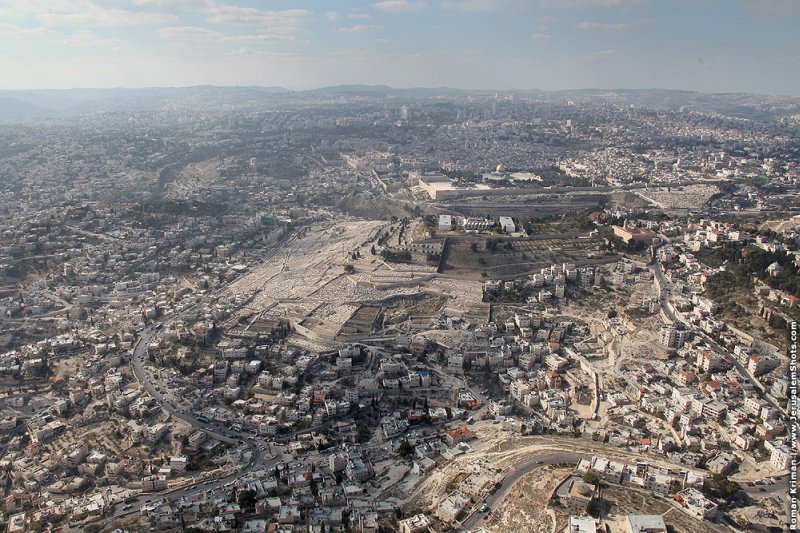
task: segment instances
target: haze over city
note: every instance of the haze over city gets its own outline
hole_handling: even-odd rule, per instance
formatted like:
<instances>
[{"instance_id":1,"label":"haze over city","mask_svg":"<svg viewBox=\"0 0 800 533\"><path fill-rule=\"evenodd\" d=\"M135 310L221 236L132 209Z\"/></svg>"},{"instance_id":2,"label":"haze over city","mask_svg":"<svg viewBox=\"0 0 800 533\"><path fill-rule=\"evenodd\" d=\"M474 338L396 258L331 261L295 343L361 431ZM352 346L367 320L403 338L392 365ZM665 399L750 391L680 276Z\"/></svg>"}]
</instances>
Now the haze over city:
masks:
<instances>
[{"instance_id":1,"label":"haze over city","mask_svg":"<svg viewBox=\"0 0 800 533\"><path fill-rule=\"evenodd\" d=\"M7 0L0 2L0 89L217 85L258 85L305 89L347 83L385 84L399 87L444 86L477 89L669 88L715 92L741 92L800 95L800 42L796 32L800 3L792 0L674 1L648 0L407 0L316 2L312 1L182 0L62 0L42 2Z\"/></svg>"},{"instance_id":2,"label":"haze over city","mask_svg":"<svg viewBox=\"0 0 800 533\"><path fill-rule=\"evenodd\" d=\"M197 0L0 0L0 532L462 533L718 533L798 531L798 321L800 317L800 0L373 0L369 1Z\"/></svg>"}]
</instances>

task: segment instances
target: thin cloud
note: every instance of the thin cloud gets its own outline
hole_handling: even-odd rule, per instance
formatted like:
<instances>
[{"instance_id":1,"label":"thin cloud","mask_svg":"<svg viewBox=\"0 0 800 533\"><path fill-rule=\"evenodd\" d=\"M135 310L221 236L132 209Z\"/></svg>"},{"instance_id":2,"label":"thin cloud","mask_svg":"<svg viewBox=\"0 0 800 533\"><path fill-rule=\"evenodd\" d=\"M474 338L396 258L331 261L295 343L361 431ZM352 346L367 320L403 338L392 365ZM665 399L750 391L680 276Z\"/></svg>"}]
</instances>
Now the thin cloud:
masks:
<instances>
[{"instance_id":1,"label":"thin cloud","mask_svg":"<svg viewBox=\"0 0 800 533\"><path fill-rule=\"evenodd\" d=\"M115 27L172 23L179 19L171 12L178 10L178 4L187 0L58 0L50 1L4 0L0 9L0 17L7 19L18 19L31 18L48 27L67 27L71 28L92 26Z\"/></svg>"},{"instance_id":2,"label":"thin cloud","mask_svg":"<svg viewBox=\"0 0 800 533\"><path fill-rule=\"evenodd\" d=\"M371 4L372 7L379 10L387 12L411 12L421 10L427 7L428 3L424 0L419 0L415 1L411 0L385 0Z\"/></svg>"},{"instance_id":3,"label":"thin cloud","mask_svg":"<svg viewBox=\"0 0 800 533\"><path fill-rule=\"evenodd\" d=\"M535 33L530 36L531 41L532 40L539 41L551 39L551 35L546 33Z\"/></svg>"},{"instance_id":4,"label":"thin cloud","mask_svg":"<svg viewBox=\"0 0 800 533\"><path fill-rule=\"evenodd\" d=\"M230 36L224 37L219 40L222 42L284 42L295 41L294 36L282 34L244 34L242 35Z\"/></svg>"},{"instance_id":5,"label":"thin cloud","mask_svg":"<svg viewBox=\"0 0 800 533\"><path fill-rule=\"evenodd\" d=\"M27 28L15 25L0 22L0 38L22 39L27 38L42 38L53 34L52 30L42 27Z\"/></svg>"},{"instance_id":6,"label":"thin cloud","mask_svg":"<svg viewBox=\"0 0 800 533\"><path fill-rule=\"evenodd\" d=\"M579 55L577 57L578 59L591 60L597 60L609 57L616 55L616 50L612 49L606 49Z\"/></svg>"},{"instance_id":7,"label":"thin cloud","mask_svg":"<svg viewBox=\"0 0 800 533\"><path fill-rule=\"evenodd\" d=\"M83 30L74 33L63 39L56 39L48 41L48 43L60 46L65 46L89 48L101 48L116 51L121 51L123 43L120 39L102 38L89 31Z\"/></svg>"},{"instance_id":8,"label":"thin cloud","mask_svg":"<svg viewBox=\"0 0 800 533\"><path fill-rule=\"evenodd\" d=\"M324 14L325 18L330 21L337 21L341 19L342 15L334 11L329 11Z\"/></svg>"},{"instance_id":9,"label":"thin cloud","mask_svg":"<svg viewBox=\"0 0 800 533\"><path fill-rule=\"evenodd\" d=\"M336 29L337 32L346 33L357 33L378 30L383 28L383 26L377 25L356 25L348 27L341 27Z\"/></svg>"},{"instance_id":10,"label":"thin cloud","mask_svg":"<svg viewBox=\"0 0 800 533\"><path fill-rule=\"evenodd\" d=\"M593 30L609 32L622 32L637 29L655 22L651 19L643 19L636 21L622 21L611 23L594 22L584 21L577 24L576 28L589 31Z\"/></svg>"},{"instance_id":11,"label":"thin cloud","mask_svg":"<svg viewBox=\"0 0 800 533\"><path fill-rule=\"evenodd\" d=\"M81 11L64 12L52 11L36 15L37 20L46 26L55 27L76 27L95 26L112 27L129 26L152 25L162 24L177 21L177 16L155 12L139 11L131 11L116 9L105 9L92 4L86 4L87 8Z\"/></svg>"},{"instance_id":12,"label":"thin cloud","mask_svg":"<svg viewBox=\"0 0 800 533\"><path fill-rule=\"evenodd\" d=\"M583 9L606 8L616 8L627 9L641 7L648 4L650 0L539 0L540 7L549 8Z\"/></svg>"},{"instance_id":13,"label":"thin cloud","mask_svg":"<svg viewBox=\"0 0 800 533\"><path fill-rule=\"evenodd\" d=\"M255 56L263 58L291 60L306 60L311 59L310 57L300 53L294 52L281 52L269 51L255 50L243 47L231 52L232 55L243 56Z\"/></svg>"},{"instance_id":14,"label":"thin cloud","mask_svg":"<svg viewBox=\"0 0 800 533\"><path fill-rule=\"evenodd\" d=\"M93 3L100 6L114 7L122 9L131 10L144 9L142 10L176 11L183 10L187 8L196 8L205 6L211 4L211 0L88 0Z\"/></svg>"},{"instance_id":15,"label":"thin cloud","mask_svg":"<svg viewBox=\"0 0 800 533\"><path fill-rule=\"evenodd\" d=\"M258 26L278 29L283 28L288 32L298 29L303 20L312 15L310 11L302 9L292 9L277 11L262 11L255 8L234 6L221 4L216 4L204 10L208 16L208 22L223 25Z\"/></svg>"},{"instance_id":16,"label":"thin cloud","mask_svg":"<svg viewBox=\"0 0 800 533\"><path fill-rule=\"evenodd\" d=\"M173 26L157 29L158 36L163 40L176 44L197 44L206 42L219 40L223 36L218 32L203 27L193 26Z\"/></svg>"},{"instance_id":17,"label":"thin cloud","mask_svg":"<svg viewBox=\"0 0 800 533\"><path fill-rule=\"evenodd\" d=\"M503 2L499 0L446 0L441 3L442 8L461 10L460 11L480 12L493 11L501 7Z\"/></svg>"},{"instance_id":18,"label":"thin cloud","mask_svg":"<svg viewBox=\"0 0 800 533\"><path fill-rule=\"evenodd\" d=\"M357 12L352 12L347 15L348 19L361 20L368 20L373 19L373 16L369 14L365 13Z\"/></svg>"},{"instance_id":19,"label":"thin cloud","mask_svg":"<svg viewBox=\"0 0 800 533\"><path fill-rule=\"evenodd\" d=\"M800 15L800 3L796 0L745 0L743 5L746 10L751 13L756 22L763 23L771 23L785 20Z\"/></svg>"}]
</instances>

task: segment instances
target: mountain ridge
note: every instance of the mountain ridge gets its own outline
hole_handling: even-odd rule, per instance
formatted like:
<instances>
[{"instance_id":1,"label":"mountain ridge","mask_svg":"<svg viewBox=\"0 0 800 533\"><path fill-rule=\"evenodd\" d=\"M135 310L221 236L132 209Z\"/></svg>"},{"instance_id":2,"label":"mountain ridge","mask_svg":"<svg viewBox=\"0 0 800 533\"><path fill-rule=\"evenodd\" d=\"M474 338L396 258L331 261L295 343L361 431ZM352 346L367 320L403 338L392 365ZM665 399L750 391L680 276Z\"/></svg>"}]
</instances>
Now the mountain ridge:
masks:
<instances>
[{"instance_id":1,"label":"mountain ridge","mask_svg":"<svg viewBox=\"0 0 800 533\"><path fill-rule=\"evenodd\" d=\"M169 104L194 105L201 107L219 99L226 105L236 106L270 104L287 97L317 97L416 98L479 96L486 97L515 95L560 100L610 102L669 109L687 108L721 113L726 108L736 111L735 115L750 119L764 113L764 106L787 106L786 114L797 113L800 108L800 97L761 95L746 93L703 93L698 91L677 89L661 89L589 88L548 91L532 89L478 90L447 87L392 87L387 85L343 84L310 89L296 90L275 86L231 86L201 85L182 87L37 89L29 90L0 90L0 119L4 120L67 115L75 113L112 112L144 112L158 110Z\"/></svg>"}]
</instances>

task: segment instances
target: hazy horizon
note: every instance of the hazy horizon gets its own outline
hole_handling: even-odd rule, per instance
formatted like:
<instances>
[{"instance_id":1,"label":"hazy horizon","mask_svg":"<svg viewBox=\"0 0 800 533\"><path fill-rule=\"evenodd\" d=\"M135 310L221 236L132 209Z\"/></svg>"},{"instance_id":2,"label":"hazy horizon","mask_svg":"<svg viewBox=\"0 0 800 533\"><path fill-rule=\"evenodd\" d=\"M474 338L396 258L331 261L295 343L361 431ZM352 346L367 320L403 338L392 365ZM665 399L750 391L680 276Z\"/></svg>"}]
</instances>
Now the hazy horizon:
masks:
<instances>
[{"instance_id":1,"label":"hazy horizon","mask_svg":"<svg viewBox=\"0 0 800 533\"><path fill-rule=\"evenodd\" d=\"M725 3L647 0L419 0L345 1L323 6L311 1L197 0L61 0L39 4L20 0L0 0L0 42L6 41L0 56L0 67L5 73L0 89L17 90L107 88L191 87L196 85L285 87L296 91L345 84L388 85L394 87L463 87L467 90L571 90L581 88L667 89L717 93L743 93L800 96L800 40L794 30L800 16L800 3L789 0L738 0Z\"/></svg>"},{"instance_id":2,"label":"hazy horizon","mask_svg":"<svg viewBox=\"0 0 800 533\"><path fill-rule=\"evenodd\" d=\"M704 91L684 88L650 87L633 88L629 87L567 87L555 89L543 89L536 87L502 87L482 88L454 86L445 84L437 86L429 85L405 86L391 85L383 83L367 83L354 82L350 83L328 84L306 87L291 87L276 85L260 85L256 84L242 85L230 84L230 85L212 84L131 86L116 86L102 87L78 86L58 88L40 87L30 87L6 89L0 87L0 93L51 92L90 91L127 91L172 89L177 90L200 88L235 89L261 89L292 92L309 92L348 87L384 88L394 91L407 91L420 90L425 91L446 90L461 91L467 93L514 93L539 92L550 93L603 91L614 92L619 91L642 92L682 92L706 95L744 94L756 96L800 98L800 95L796 95L776 93L763 93L740 91Z\"/></svg>"}]
</instances>

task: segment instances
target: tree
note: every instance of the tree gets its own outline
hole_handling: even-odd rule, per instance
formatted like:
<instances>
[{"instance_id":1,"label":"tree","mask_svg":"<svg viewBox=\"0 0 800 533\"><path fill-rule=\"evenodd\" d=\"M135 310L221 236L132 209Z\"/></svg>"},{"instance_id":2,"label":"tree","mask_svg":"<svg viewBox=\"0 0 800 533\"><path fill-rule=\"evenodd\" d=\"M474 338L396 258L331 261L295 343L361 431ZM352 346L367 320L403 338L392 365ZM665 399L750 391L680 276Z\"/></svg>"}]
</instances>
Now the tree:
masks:
<instances>
[{"instance_id":1,"label":"tree","mask_svg":"<svg viewBox=\"0 0 800 533\"><path fill-rule=\"evenodd\" d=\"M413 258L411 254L408 250L393 251L385 249L381 253L381 255L385 260L390 261L409 261Z\"/></svg>"},{"instance_id":2,"label":"tree","mask_svg":"<svg viewBox=\"0 0 800 533\"><path fill-rule=\"evenodd\" d=\"M611 319L615 318L618 314L616 310L613 309L609 311L607 315L608 318Z\"/></svg>"},{"instance_id":3,"label":"tree","mask_svg":"<svg viewBox=\"0 0 800 533\"><path fill-rule=\"evenodd\" d=\"M731 481L727 476L720 474L714 475L711 486L713 490L723 499L727 499L734 495L740 488L737 482Z\"/></svg>"},{"instance_id":4,"label":"tree","mask_svg":"<svg viewBox=\"0 0 800 533\"><path fill-rule=\"evenodd\" d=\"M589 471L588 471L582 476L584 481L589 484L596 486L599 484L599 478L596 473Z\"/></svg>"},{"instance_id":5,"label":"tree","mask_svg":"<svg viewBox=\"0 0 800 533\"><path fill-rule=\"evenodd\" d=\"M486 240L486 249L492 252L496 251L498 243L497 239L490 238Z\"/></svg>"},{"instance_id":6,"label":"tree","mask_svg":"<svg viewBox=\"0 0 800 533\"><path fill-rule=\"evenodd\" d=\"M478 245L476 242L472 242L470 245L470 250L473 252L477 252L478 250Z\"/></svg>"},{"instance_id":7,"label":"tree","mask_svg":"<svg viewBox=\"0 0 800 533\"><path fill-rule=\"evenodd\" d=\"M351 509L346 509L342 511L342 524L343 524L346 531L348 531L351 529L350 524Z\"/></svg>"},{"instance_id":8,"label":"tree","mask_svg":"<svg viewBox=\"0 0 800 533\"><path fill-rule=\"evenodd\" d=\"M256 506L256 491L249 489L240 491L239 492L239 497L236 501L239 503L239 507L243 509L248 509L252 508Z\"/></svg>"},{"instance_id":9,"label":"tree","mask_svg":"<svg viewBox=\"0 0 800 533\"><path fill-rule=\"evenodd\" d=\"M593 499L587 508L587 512L591 517L599 518L602 512L602 506L599 500Z\"/></svg>"},{"instance_id":10,"label":"tree","mask_svg":"<svg viewBox=\"0 0 800 533\"><path fill-rule=\"evenodd\" d=\"M413 454L415 449L406 439L398 446L398 454L402 457L406 458Z\"/></svg>"}]
</instances>

